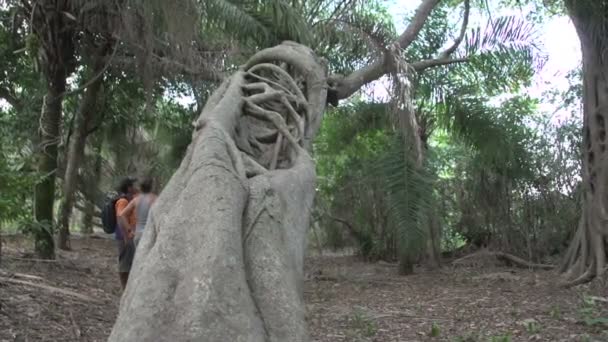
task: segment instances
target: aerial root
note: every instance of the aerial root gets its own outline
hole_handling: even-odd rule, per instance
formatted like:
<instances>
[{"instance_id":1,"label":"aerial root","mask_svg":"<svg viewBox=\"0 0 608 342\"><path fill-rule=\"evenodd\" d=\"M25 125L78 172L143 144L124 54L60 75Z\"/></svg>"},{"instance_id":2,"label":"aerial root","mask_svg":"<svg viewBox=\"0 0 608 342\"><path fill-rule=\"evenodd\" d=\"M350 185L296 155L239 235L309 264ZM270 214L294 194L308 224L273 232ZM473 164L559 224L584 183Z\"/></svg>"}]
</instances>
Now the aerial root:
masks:
<instances>
[{"instance_id":1,"label":"aerial root","mask_svg":"<svg viewBox=\"0 0 608 342\"><path fill-rule=\"evenodd\" d=\"M262 63L249 68L246 73L250 82L243 84L242 88L245 92L243 114L271 124L274 129L256 122L250 122L237 131L237 140L241 142L242 152L249 154L256 163L266 169L271 170L282 166L281 160L289 160L290 150L285 149L286 141L296 154L302 149L309 107L304 94L292 76L282 68L272 63ZM256 153L251 149L252 147L262 154L257 154L262 160L257 160Z\"/></svg>"},{"instance_id":2,"label":"aerial root","mask_svg":"<svg viewBox=\"0 0 608 342\"><path fill-rule=\"evenodd\" d=\"M606 271L606 255L604 237L598 230L594 229L588 225L586 220L581 220L581 224L578 229L574 238L567 252L560 270L566 280L562 285L565 287L571 287L584 284L604 275Z\"/></svg>"},{"instance_id":3,"label":"aerial root","mask_svg":"<svg viewBox=\"0 0 608 342\"><path fill-rule=\"evenodd\" d=\"M284 119L280 114L274 111L267 110L252 102L247 99L245 101L248 107L246 113L247 114L262 120L264 120L272 123L283 136L285 136L292 146L293 148L297 149L301 148L298 142L289 131Z\"/></svg>"},{"instance_id":4,"label":"aerial root","mask_svg":"<svg viewBox=\"0 0 608 342\"><path fill-rule=\"evenodd\" d=\"M272 158L270 168L272 170L276 169L278 161L279 153L280 153L283 141L283 135L279 134L277 138L276 144L275 144Z\"/></svg>"},{"instance_id":5,"label":"aerial root","mask_svg":"<svg viewBox=\"0 0 608 342\"><path fill-rule=\"evenodd\" d=\"M262 63L251 67L248 71L248 75L258 78L264 81L281 87L283 91L287 94L295 94L299 100L305 103L307 102L304 94L300 88L293 79L293 77L283 69L276 65L269 63ZM287 83L287 86L280 84L280 82L262 78L264 77L254 72L265 69L278 74L278 79Z\"/></svg>"}]
</instances>

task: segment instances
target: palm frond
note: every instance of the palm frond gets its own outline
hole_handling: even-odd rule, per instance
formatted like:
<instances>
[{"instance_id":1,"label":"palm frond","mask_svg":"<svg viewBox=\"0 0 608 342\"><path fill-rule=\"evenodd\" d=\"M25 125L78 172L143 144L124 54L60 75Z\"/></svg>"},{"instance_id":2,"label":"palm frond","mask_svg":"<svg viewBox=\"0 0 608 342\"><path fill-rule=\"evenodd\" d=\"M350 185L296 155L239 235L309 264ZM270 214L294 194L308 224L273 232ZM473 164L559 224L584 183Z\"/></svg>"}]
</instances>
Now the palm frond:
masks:
<instances>
[{"instance_id":1,"label":"palm frond","mask_svg":"<svg viewBox=\"0 0 608 342\"><path fill-rule=\"evenodd\" d=\"M525 127L523 123L525 116L534 112L534 103L526 97L519 97L506 101L497 107L489 106L484 99L463 96L448 97L440 112L438 117L440 125L462 141L466 145L471 147L483 161L483 165L494 168L502 174L511 174L520 173L529 169L530 158L529 153L525 146L529 128Z\"/></svg>"},{"instance_id":2,"label":"palm frond","mask_svg":"<svg viewBox=\"0 0 608 342\"><path fill-rule=\"evenodd\" d=\"M288 1L282 0L263 1L264 5L258 13L259 18L269 26L272 27L278 42L284 40L292 40L307 45L313 44L313 37L310 23L306 20L306 16L300 12L298 8L294 8Z\"/></svg>"},{"instance_id":3,"label":"palm frond","mask_svg":"<svg viewBox=\"0 0 608 342\"><path fill-rule=\"evenodd\" d=\"M226 33L230 35L265 41L270 39L270 30L256 18L251 13L252 9L244 6L244 1L216 0L211 0L202 2L203 8L203 20L206 25L217 25Z\"/></svg>"},{"instance_id":4,"label":"palm frond","mask_svg":"<svg viewBox=\"0 0 608 342\"><path fill-rule=\"evenodd\" d=\"M388 200L389 216L399 240L399 251L402 257L410 258L419 255L424 248L428 237L428 216L434 204L433 189L433 177L428 166L419 167L412 152L404 149L403 137L395 135L389 150L377 165L377 172L383 181Z\"/></svg>"},{"instance_id":5,"label":"palm frond","mask_svg":"<svg viewBox=\"0 0 608 342\"><path fill-rule=\"evenodd\" d=\"M313 40L312 30L305 13L301 13L301 9L293 7L290 2L283 0L254 1L250 0L211 0L202 2L203 10L203 19L206 24L222 28L223 33L238 39L245 43L252 43L256 48L277 44L284 40L291 40L310 45Z\"/></svg>"},{"instance_id":6,"label":"palm frond","mask_svg":"<svg viewBox=\"0 0 608 342\"><path fill-rule=\"evenodd\" d=\"M546 61L546 57L540 51L538 31L534 24L516 16L504 16L493 19L490 19L485 26L475 28L468 32L465 38L464 52L465 56L472 56L474 61L479 56L483 56L489 59L496 64L501 63L505 65L519 64L523 63L536 70L541 69ZM473 63L472 67L480 67ZM493 63L487 63L488 66Z\"/></svg>"}]
</instances>

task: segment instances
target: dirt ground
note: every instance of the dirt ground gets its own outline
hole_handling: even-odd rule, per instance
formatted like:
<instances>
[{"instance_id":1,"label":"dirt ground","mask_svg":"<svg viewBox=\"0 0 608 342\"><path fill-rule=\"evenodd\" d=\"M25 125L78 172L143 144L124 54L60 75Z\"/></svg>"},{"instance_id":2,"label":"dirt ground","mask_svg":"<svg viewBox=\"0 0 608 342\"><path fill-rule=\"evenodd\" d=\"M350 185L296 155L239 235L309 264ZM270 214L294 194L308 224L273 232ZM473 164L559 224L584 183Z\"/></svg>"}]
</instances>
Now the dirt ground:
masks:
<instances>
[{"instance_id":1,"label":"dirt ground","mask_svg":"<svg viewBox=\"0 0 608 342\"><path fill-rule=\"evenodd\" d=\"M608 287L599 282L568 290L555 287L558 277L549 271L533 271L475 264L456 267L447 266L438 271L417 270L417 275L399 277L395 265L383 263L363 263L353 257L333 256L316 256L307 259L305 292L310 330L314 341L488 341L495 342L518 341L608 341ZM29 243L20 239L5 239L0 266L0 341L105 341L110 332L118 307L120 292L116 274L114 240L98 238L73 238L71 252L62 252L57 261L47 262L28 259Z\"/></svg>"}]
</instances>

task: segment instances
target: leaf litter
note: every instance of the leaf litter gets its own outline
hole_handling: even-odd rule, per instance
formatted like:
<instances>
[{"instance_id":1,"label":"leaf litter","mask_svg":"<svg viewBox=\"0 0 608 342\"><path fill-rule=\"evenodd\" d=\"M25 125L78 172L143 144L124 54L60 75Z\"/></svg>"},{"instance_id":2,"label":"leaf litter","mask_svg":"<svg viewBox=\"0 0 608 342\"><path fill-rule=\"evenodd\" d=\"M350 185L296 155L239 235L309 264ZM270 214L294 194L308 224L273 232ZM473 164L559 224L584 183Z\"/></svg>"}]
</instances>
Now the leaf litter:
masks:
<instances>
[{"instance_id":1,"label":"leaf litter","mask_svg":"<svg viewBox=\"0 0 608 342\"><path fill-rule=\"evenodd\" d=\"M459 342L554 341L608 341L608 290L601 281L570 289L558 288L559 277L552 271L514 269L503 267L445 267L434 271L418 268L413 276L397 276L397 267L389 263L364 263L354 256L309 256L305 268L305 297L311 341L320 342L359 341L455 341ZM121 292L116 272L116 245L111 239L94 237L72 237L72 251L60 253L54 263L30 260L31 243L21 238L4 239L0 269L0 341L106 341L118 311Z\"/></svg>"}]
</instances>

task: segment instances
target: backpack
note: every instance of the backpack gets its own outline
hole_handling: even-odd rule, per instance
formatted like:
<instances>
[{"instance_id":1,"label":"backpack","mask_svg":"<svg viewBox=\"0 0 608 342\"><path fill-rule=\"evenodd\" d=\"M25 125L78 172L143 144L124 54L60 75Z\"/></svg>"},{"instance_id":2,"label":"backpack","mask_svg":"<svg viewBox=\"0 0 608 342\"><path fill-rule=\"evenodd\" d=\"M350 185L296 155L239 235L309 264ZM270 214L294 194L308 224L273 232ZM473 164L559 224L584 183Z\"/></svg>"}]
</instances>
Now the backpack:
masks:
<instances>
[{"instance_id":1,"label":"backpack","mask_svg":"<svg viewBox=\"0 0 608 342\"><path fill-rule=\"evenodd\" d=\"M104 232L108 234L111 234L115 232L117 224L115 205L118 200L122 198L127 198L123 195L111 195L107 196L106 200L102 209L101 215L102 225Z\"/></svg>"}]
</instances>

